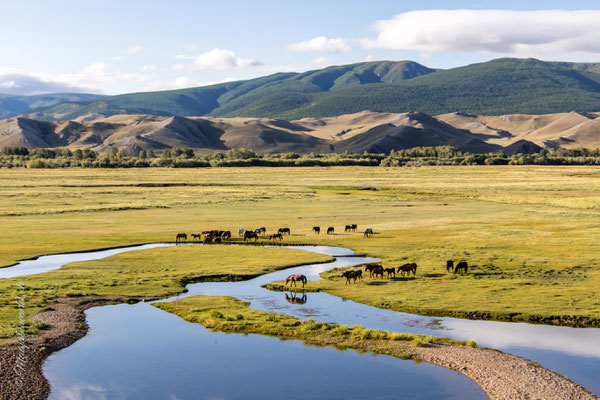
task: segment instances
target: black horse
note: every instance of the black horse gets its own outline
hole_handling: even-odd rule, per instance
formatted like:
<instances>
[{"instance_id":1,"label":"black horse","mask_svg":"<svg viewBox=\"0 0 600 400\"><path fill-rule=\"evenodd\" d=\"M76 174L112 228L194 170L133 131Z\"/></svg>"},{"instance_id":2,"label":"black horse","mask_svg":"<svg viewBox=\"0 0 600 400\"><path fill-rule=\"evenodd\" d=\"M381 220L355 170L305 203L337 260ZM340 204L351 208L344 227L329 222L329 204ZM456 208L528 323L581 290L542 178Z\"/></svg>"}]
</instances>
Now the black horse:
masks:
<instances>
[{"instance_id":1,"label":"black horse","mask_svg":"<svg viewBox=\"0 0 600 400\"><path fill-rule=\"evenodd\" d=\"M258 241L258 234L254 232L250 231L245 231L244 234L244 241L253 239L256 241Z\"/></svg>"},{"instance_id":2,"label":"black horse","mask_svg":"<svg viewBox=\"0 0 600 400\"><path fill-rule=\"evenodd\" d=\"M455 268L454 271L455 274L461 272L467 273L468 271L468 265L466 261L462 261L458 263Z\"/></svg>"},{"instance_id":3,"label":"black horse","mask_svg":"<svg viewBox=\"0 0 600 400\"><path fill-rule=\"evenodd\" d=\"M314 226L312 230L314 233L315 234L320 234L320 227L318 226Z\"/></svg>"},{"instance_id":4,"label":"black horse","mask_svg":"<svg viewBox=\"0 0 600 400\"><path fill-rule=\"evenodd\" d=\"M364 233L363 236L363 237L367 237L371 236L371 237L373 236L373 232L372 228L367 228Z\"/></svg>"},{"instance_id":5,"label":"black horse","mask_svg":"<svg viewBox=\"0 0 600 400\"><path fill-rule=\"evenodd\" d=\"M330 234L334 234L335 230L335 228L334 227L330 227L327 229L327 233L328 235Z\"/></svg>"},{"instance_id":6,"label":"black horse","mask_svg":"<svg viewBox=\"0 0 600 400\"><path fill-rule=\"evenodd\" d=\"M290 228L284 227L286 228L280 228L278 229L278 233L290 235Z\"/></svg>"},{"instance_id":7,"label":"black horse","mask_svg":"<svg viewBox=\"0 0 600 400\"><path fill-rule=\"evenodd\" d=\"M176 236L176 243L182 242L183 241L187 241L187 234L185 233L178 233Z\"/></svg>"},{"instance_id":8,"label":"black horse","mask_svg":"<svg viewBox=\"0 0 600 400\"><path fill-rule=\"evenodd\" d=\"M351 279L353 279L353 283L357 283L356 282L357 279L362 280L362 270L356 270L352 271L346 271L342 273L341 277L346 277L347 281L346 280L346 284L349 284Z\"/></svg>"},{"instance_id":9,"label":"black horse","mask_svg":"<svg viewBox=\"0 0 600 400\"><path fill-rule=\"evenodd\" d=\"M352 225L345 225L344 233L347 233L352 231Z\"/></svg>"},{"instance_id":10,"label":"black horse","mask_svg":"<svg viewBox=\"0 0 600 400\"><path fill-rule=\"evenodd\" d=\"M411 271L415 276L416 274L417 268L417 264L415 263L407 263L398 267L397 272L399 272L403 277L406 272L408 276L410 276Z\"/></svg>"},{"instance_id":11,"label":"black horse","mask_svg":"<svg viewBox=\"0 0 600 400\"><path fill-rule=\"evenodd\" d=\"M452 260L447 260L446 265L446 269L447 273L448 273L454 270L454 261Z\"/></svg>"},{"instance_id":12,"label":"black horse","mask_svg":"<svg viewBox=\"0 0 600 400\"><path fill-rule=\"evenodd\" d=\"M281 233L277 233L269 236L269 240L271 240L275 241L275 239L279 239L281 242L283 238L283 235Z\"/></svg>"}]
</instances>

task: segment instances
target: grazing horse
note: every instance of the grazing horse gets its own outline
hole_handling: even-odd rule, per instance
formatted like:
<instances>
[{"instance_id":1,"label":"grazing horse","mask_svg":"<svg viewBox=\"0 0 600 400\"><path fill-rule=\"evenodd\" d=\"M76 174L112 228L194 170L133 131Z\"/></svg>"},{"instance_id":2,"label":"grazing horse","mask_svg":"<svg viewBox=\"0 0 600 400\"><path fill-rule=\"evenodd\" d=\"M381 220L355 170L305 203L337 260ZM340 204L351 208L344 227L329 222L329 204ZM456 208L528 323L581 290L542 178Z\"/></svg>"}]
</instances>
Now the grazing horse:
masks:
<instances>
[{"instance_id":1,"label":"grazing horse","mask_svg":"<svg viewBox=\"0 0 600 400\"><path fill-rule=\"evenodd\" d=\"M176 243L178 243L182 241L187 241L187 234L185 233L178 233L176 236Z\"/></svg>"},{"instance_id":2,"label":"grazing horse","mask_svg":"<svg viewBox=\"0 0 600 400\"><path fill-rule=\"evenodd\" d=\"M245 231L244 228L239 228L238 233L238 237L242 237Z\"/></svg>"},{"instance_id":3,"label":"grazing horse","mask_svg":"<svg viewBox=\"0 0 600 400\"><path fill-rule=\"evenodd\" d=\"M252 240L250 239L255 239L255 241L258 241L258 236L255 232L249 231L245 231L244 236L244 241L248 240L246 239Z\"/></svg>"},{"instance_id":4,"label":"grazing horse","mask_svg":"<svg viewBox=\"0 0 600 400\"><path fill-rule=\"evenodd\" d=\"M286 277L285 285L287 285L289 281L290 283L290 288L291 286L295 286L298 281L302 282L304 288L307 282L307 278L304 275L300 274L293 274L295 275L290 275L287 279Z\"/></svg>"},{"instance_id":5,"label":"grazing horse","mask_svg":"<svg viewBox=\"0 0 600 400\"><path fill-rule=\"evenodd\" d=\"M290 228L284 227L286 228L280 228L278 229L278 233L290 235L291 234L290 232Z\"/></svg>"},{"instance_id":6,"label":"grazing horse","mask_svg":"<svg viewBox=\"0 0 600 400\"><path fill-rule=\"evenodd\" d=\"M371 236L371 237L373 236L373 232L372 228L367 228L364 233L363 236L363 237L367 237Z\"/></svg>"},{"instance_id":7,"label":"grazing horse","mask_svg":"<svg viewBox=\"0 0 600 400\"><path fill-rule=\"evenodd\" d=\"M459 272L464 271L464 273L467 273L468 271L468 265L466 261L462 261L458 263L457 264L454 270L454 272L455 274Z\"/></svg>"},{"instance_id":8,"label":"grazing horse","mask_svg":"<svg viewBox=\"0 0 600 400\"><path fill-rule=\"evenodd\" d=\"M384 277L384 268L381 266L377 266L372 272L375 279L379 276L383 279Z\"/></svg>"},{"instance_id":9,"label":"grazing horse","mask_svg":"<svg viewBox=\"0 0 600 400\"><path fill-rule=\"evenodd\" d=\"M389 278L393 275L395 279L395 268L391 267L389 268L384 268L384 272L388 273L387 274L387 278Z\"/></svg>"},{"instance_id":10,"label":"grazing horse","mask_svg":"<svg viewBox=\"0 0 600 400\"><path fill-rule=\"evenodd\" d=\"M195 242L196 241L200 241L202 239L202 235L200 234L191 234L191 235Z\"/></svg>"},{"instance_id":11,"label":"grazing horse","mask_svg":"<svg viewBox=\"0 0 600 400\"><path fill-rule=\"evenodd\" d=\"M355 232L357 231L357 224L352 224L351 227L352 231Z\"/></svg>"},{"instance_id":12,"label":"grazing horse","mask_svg":"<svg viewBox=\"0 0 600 400\"><path fill-rule=\"evenodd\" d=\"M290 303L295 304L305 304L307 301L307 296L308 295L304 294L300 297L297 297L295 293L290 293L290 297L286 292L285 296L286 300Z\"/></svg>"},{"instance_id":13,"label":"grazing horse","mask_svg":"<svg viewBox=\"0 0 600 400\"><path fill-rule=\"evenodd\" d=\"M374 273L373 271L377 268L381 266L378 264L367 264L365 267L365 271L369 271L371 279L372 278Z\"/></svg>"},{"instance_id":14,"label":"grazing horse","mask_svg":"<svg viewBox=\"0 0 600 400\"><path fill-rule=\"evenodd\" d=\"M221 236L221 238L222 240L231 239L231 232L229 231L224 231Z\"/></svg>"},{"instance_id":15,"label":"grazing horse","mask_svg":"<svg viewBox=\"0 0 600 400\"><path fill-rule=\"evenodd\" d=\"M412 271L414 276L415 274L416 276L417 264L413 262L414 263L407 263L402 265L397 268L397 272L401 272L400 273L403 277L406 272L408 277Z\"/></svg>"},{"instance_id":16,"label":"grazing horse","mask_svg":"<svg viewBox=\"0 0 600 400\"><path fill-rule=\"evenodd\" d=\"M446 265L446 269L447 273L448 273L454 270L454 261L452 260L447 260Z\"/></svg>"},{"instance_id":17,"label":"grazing horse","mask_svg":"<svg viewBox=\"0 0 600 400\"><path fill-rule=\"evenodd\" d=\"M362 270L356 270L352 271L346 271L342 273L341 277L346 277L347 281L346 280L346 284L350 284L350 279L353 279L353 283L357 283L356 282L357 279L362 280Z\"/></svg>"},{"instance_id":18,"label":"grazing horse","mask_svg":"<svg viewBox=\"0 0 600 400\"><path fill-rule=\"evenodd\" d=\"M344 233L347 233L352 231L352 225L345 225Z\"/></svg>"},{"instance_id":19,"label":"grazing horse","mask_svg":"<svg viewBox=\"0 0 600 400\"><path fill-rule=\"evenodd\" d=\"M327 233L328 235L330 234L334 234L335 229L334 227L330 227L327 229Z\"/></svg>"},{"instance_id":20,"label":"grazing horse","mask_svg":"<svg viewBox=\"0 0 600 400\"><path fill-rule=\"evenodd\" d=\"M212 236L207 236L203 241L204 244L211 244L213 243L213 239Z\"/></svg>"},{"instance_id":21,"label":"grazing horse","mask_svg":"<svg viewBox=\"0 0 600 400\"><path fill-rule=\"evenodd\" d=\"M314 233L315 234L320 234L320 227L318 226L314 226L312 230Z\"/></svg>"},{"instance_id":22,"label":"grazing horse","mask_svg":"<svg viewBox=\"0 0 600 400\"><path fill-rule=\"evenodd\" d=\"M260 235L262 231L260 230L262 229L258 228L256 230L255 228L253 232L258 235Z\"/></svg>"},{"instance_id":23,"label":"grazing horse","mask_svg":"<svg viewBox=\"0 0 600 400\"><path fill-rule=\"evenodd\" d=\"M275 239L279 239L281 242L283 238L283 235L281 233L277 233L269 236L269 240L271 240L275 241Z\"/></svg>"}]
</instances>

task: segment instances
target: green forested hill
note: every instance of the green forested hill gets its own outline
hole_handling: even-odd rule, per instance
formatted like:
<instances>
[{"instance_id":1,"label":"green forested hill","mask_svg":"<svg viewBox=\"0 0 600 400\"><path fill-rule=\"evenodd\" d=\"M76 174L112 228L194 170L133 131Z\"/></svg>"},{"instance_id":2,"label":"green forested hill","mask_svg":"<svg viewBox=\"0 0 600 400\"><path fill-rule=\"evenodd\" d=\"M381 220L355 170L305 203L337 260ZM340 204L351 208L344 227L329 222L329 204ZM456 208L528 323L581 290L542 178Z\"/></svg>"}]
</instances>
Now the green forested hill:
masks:
<instances>
[{"instance_id":1,"label":"green forested hill","mask_svg":"<svg viewBox=\"0 0 600 400\"><path fill-rule=\"evenodd\" d=\"M35 117L68 119L83 115L97 113L106 115L123 114L141 114L195 116L209 115L223 117L273 117L289 119L332 116L367 110L399 113L415 110L434 115L457 111L471 113L496 115L514 113L541 114L574 111L600 111L600 64L588 64L545 62L533 59L514 59L506 58L445 70L434 70L410 61L393 62L389 61L372 62L338 66L302 73L281 73L255 79L189 89L110 96L87 103L67 103L45 109Z\"/></svg>"}]
</instances>

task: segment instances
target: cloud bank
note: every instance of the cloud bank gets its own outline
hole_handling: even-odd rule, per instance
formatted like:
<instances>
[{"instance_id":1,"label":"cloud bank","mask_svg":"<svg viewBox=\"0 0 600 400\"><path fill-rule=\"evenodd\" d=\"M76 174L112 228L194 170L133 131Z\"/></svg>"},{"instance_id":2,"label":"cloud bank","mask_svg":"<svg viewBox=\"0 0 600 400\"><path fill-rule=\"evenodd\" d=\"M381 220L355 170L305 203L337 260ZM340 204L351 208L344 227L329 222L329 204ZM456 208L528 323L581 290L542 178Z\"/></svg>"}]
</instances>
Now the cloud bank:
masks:
<instances>
[{"instance_id":1,"label":"cloud bank","mask_svg":"<svg viewBox=\"0 0 600 400\"><path fill-rule=\"evenodd\" d=\"M177 64L173 67L174 70L183 71L219 71L259 66L263 65L263 63L252 59L237 57L233 51L215 48L207 52L194 56L188 56L180 55L175 58L183 60L189 60L189 62Z\"/></svg>"},{"instance_id":2,"label":"cloud bank","mask_svg":"<svg viewBox=\"0 0 600 400\"><path fill-rule=\"evenodd\" d=\"M333 54L338 53L346 52L351 50L351 46L349 45L347 40L340 38L334 38L330 39L322 36L308 40L288 45L286 49L297 52L312 52Z\"/></svg>"},{"instance_id":3,"label":"cloud bank","mask_svg":"<svg viewBox=\"0 0 600 400\"><path fill-rule=\"evenodd\" d=\"M13 74L8 74L0 75L0 93L14 95L33 95L47 93L72 92L95 92L91 89L67 83L41 79L38 77L26 74L15 73Z\"/></svg>"},{"instance_id":4,"label":"cloud bank","mask_svg":"<svg viewBox=\"0 0 600 400\"><path fill-rule=\"evenodd\" d=\"M598 20L600 22L600 11L592 10L567 11L563 10L525 11L500 10L429 10L410 12L399 14L388 20L377 21L371 28L377 33L376 39L363 39L363 47L399 50L412 50L422 52L445 52L452 51L509 54L520 56L583 54L600 54L600 43L597 39Z\"/></svg>"}]
</instances>

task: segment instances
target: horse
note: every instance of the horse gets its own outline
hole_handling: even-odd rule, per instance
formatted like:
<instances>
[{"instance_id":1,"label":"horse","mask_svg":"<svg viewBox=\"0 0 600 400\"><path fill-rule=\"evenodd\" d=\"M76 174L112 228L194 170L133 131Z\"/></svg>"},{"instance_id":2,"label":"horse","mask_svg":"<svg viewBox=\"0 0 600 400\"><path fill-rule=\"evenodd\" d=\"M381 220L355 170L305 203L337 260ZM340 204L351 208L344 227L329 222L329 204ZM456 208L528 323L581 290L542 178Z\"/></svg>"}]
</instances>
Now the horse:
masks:
<instances>
[{"instance_id":1,"label":"horse","mask_svg":"<svg viewBox=\"0 0 600 400\"><path fill-rule=\"evenodd\" d=\"M229 231L224 231L221 236L221 238L222 240L231 239L231 232Z\"/></svg>"},{"instance_id":2,"label":"horse","mask_svg":"<svg viewBox=\"0 0 600 400\"><path fill-rule=\"evenodd\" d=\"M448 273L454 270L454 261L452 260L447 260L446 265L446 272Z\"/></svg>"},{"instance_id":3,"label":"horse","mask_svg":"<svg viewBox=\"0 0 600 400\"><path fill-rule=\"evenodd\" d=\"M352 225L345 225L344 233L347 233L352 231Z\"/></svg>"},{"instance_id":4,"label":"horse","mask_svg":"<svg viewBox=\"0 0 600 400\"><path fill-rule=\"evenodd\" d=\"M346 284L350 284L350 279L353 279L353 284L354 282L355 284L357 279L362 280L362 270L356 270L352 271L346 271L342 273L341 277L345 277L347 279Z\"/></svg>"},{"instance_id":5,"label":"horse","mask_svg":"<svg viewBox=\"0 0 600 400\"><path fill-rule=\"evenodd\" d=\"M379 276L383 279L384 275L384 268L381 266L377 266L372 272L375 279Z\"/></svg>"},{"instance_id":6,"label":"horse","mask_svg":"<svg viewBox=\"0 0 600 400\"><path fill-rule=\"evenodd\" d=\"M414 263L407 263L402 265L397 268L397 272L400 272L403 277L406 272L409 277L411 272L413 272L413 275L416 275L417 265L417 264L413 262Z\"/></svg>"},{"instance_id":7,"label":"horse","mask_svg":"<svg viewBox=\"0 0 600 400\"><path fill-rule=\"evenodd\" d=\"M195 242L196 241L200 241L202 239L202 235L200 234L191 234L191 235Z\"/></svg>"},{"instance_id":8,"label":"horse","mask_svg":"<svg viewBox=\"0 0 600 400\"><path fill-rule=\"evenodd\" d=\"M357 231L357 224L352 224L351 227L352 231L355 232Z\"/></svg>"},{"instance_id":9,"label":"horse","mask_svg":"<svg viewBox=\"0 0 600 400\"><path fill-rule=\"evenodd\" d=\"M280 228L278 229L278 233L290 235L290 228L284 227L286 228Z\"/></svg>"},{"instance_id":10,"label":"horse","mask_svg":"<svg viewBox=\"0 0 600 400\"><path fill-rule=\"evenodd\" d=\"M286 287L289 281L290 283L290 287L292 286L296 286L296 284L299 280L303 284L303 288L307 283L307 279L304 275L300 274L294 274L296 275L291 275L285 279L285 283Z\"/></svg>"},{"instance_id":11,"label":"horse","mask_svg":"<svg viewBox=\"0 0 600 400\"><path fill-rule=\"evenodd\" d=\"M384 272L388 273L387 274L387 278L390 278L391 275L393 275L395 279L395 268L391 267L392 268L384 268Z\"/></svg>"},{"instance_id":12,"label":"horse","mask_svg":"<svg viewBox=\"0 0 600 400\"><path fill-rule=\"evenodd\" d=\"M262 229L258 228L256 230L255 228L253 232L258 235L260 235L262 231L260 230Z\"/></svg>"},{"instance_id":13,"label":"horse","mask_svg":"<svg viewBox=\"0 0 600 400\"><path fill-rule=\"evenodd\" d=\"M187 241L187 234L185 233L178 233L176 236L176 243L179 243L181 241Z\"/></svg>"},{"instance_id":14,"label":"horse","mask_svg":"<svg viewBox=\"0 0 600 400\"><path fill-rule=\"evenodd\" d=\"M283 235L281 233L277 233L269 236L269 240L271 240L275 241L275 239L279 239L281 242L283 238Z\"/></svg>"},{"instance_id":15,"label":"horse","mask_svg":"<svg viewBox=\"0 0 600 400\"><path fill-rule=\"evenodd\" d=\"M214 242L215 244L219 244L223 242L222 241L221 237L216 236L218 237L214 238Z\"/></svg>"},{"instance_id":16,"label":"horse","mask_svg":"<svg viewBox=\"0 0 600 400\"><path fill-rule=\"evenodd\" d=\"M457 264L454 270L454 272L455 274L459 272L464 271L464 273L467 273L468 271L468 265L466 261L462 261L458 263Z\"/></svg>"},{"instance_id":17,"label":"horse","mask_svg":"<svg viewBox=\"0 0 600 400\"><path fill-rule=\"evenodd\" d=\"M371 279L373 276L373 271L377 268L381 266L378 264L367 264L365 267L365 271L369 271Z\"/></svg>"},{"instance_id":18,"label":"horse","mask_svg":"<svg viewBox=\"0 0 600 400\"><path fill-rule=\"evenodd\" d=\"M372 228L367 228L364 232L363 237L366 237L373 236L373 232Z\"/></svg>"},{"instance_id":19,"label":"horse","mask_svg":"<svg viewBox=\"0 0 600 400\"><path fill-rule=\"evenodd\" d=\"M258 241L258 236L255 232L249 231L245 231L244 236L244 241L246 241L248 239L255 239L255 241Z\"/></svg>"},{"instance_id":20,"label":"horse","mask_svg":"<svg viewBox=\"0 0 600 400\"><path fill-rule=\"evenodd\" d=\"M314 226L312 230L314 233L315 234L320 234L320 227L318 226Z\"/></svg>"},{"instance_id":21,"label":"horse","mask_svg":"<svg viewBox=\"0 0 600 400\"><path fill-rule=\"evenodd\" d=\"M245 231L244 228L239 228L238 233L238 237L242 237Z\"/></svg>"},{"instance_id":22,"label":"horse","mask_svg":"<svg viewBox=\"0 0 600 400\"><path fill-rule=\"evenodd\" d=\"M328 235L330 234L334 234L335 229L334 227L330 227L327 229L327 233Z\"/></svg>"},{"instance_id":23,"label":"horse","mask_svg":"<svg viewBox=\"0 0 600 400\"><path fill-rule=\"evenodd\" d=\"M209 245L207 244L212 244L213 240L212 236L207 236L203 241L204 244Z\"/></svg>"},{"instance_id":24,"label":"horse","mask_svg":"<svg viewBox=\"0 0 600 400\"><path fill-rule=\"evenodd\" d=\"M289 297L287 293L285 295L286 300L290 303L295 304L305 304L307 301L307 296L308 295L304 294L300 297L296 297L296 294L291 292Z\"/></svg>"}]
</instances>

